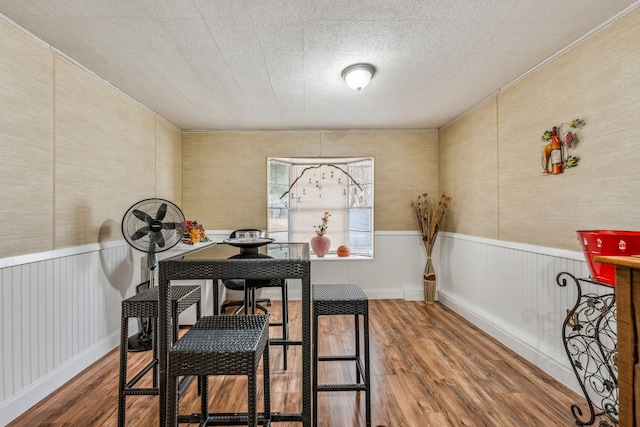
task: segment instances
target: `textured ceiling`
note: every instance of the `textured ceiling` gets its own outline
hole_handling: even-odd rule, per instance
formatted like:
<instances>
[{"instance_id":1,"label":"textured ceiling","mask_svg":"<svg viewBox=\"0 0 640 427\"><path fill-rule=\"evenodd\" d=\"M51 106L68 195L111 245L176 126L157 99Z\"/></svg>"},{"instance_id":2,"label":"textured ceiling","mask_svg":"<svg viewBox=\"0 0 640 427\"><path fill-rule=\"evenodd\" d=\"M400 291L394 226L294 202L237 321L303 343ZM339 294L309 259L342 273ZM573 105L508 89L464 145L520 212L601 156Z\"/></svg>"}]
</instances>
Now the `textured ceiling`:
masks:
<instances>
[{"instance_id":1,"label":"textured ceiling","mask_svg":"<svg viewBox=\"0 0 640 427\"><path fill-rule=\"evenodd\" d=\"M55 0L0 0L0 13L184 130L248 129L340 129L373 128L398 129L440 127L533 68L618 16L637 7L640 2L629 0ZM349 89L339 75L346 65L364 61L376 65L377 75L361 93Z\"/></svg>"}]
</instances>

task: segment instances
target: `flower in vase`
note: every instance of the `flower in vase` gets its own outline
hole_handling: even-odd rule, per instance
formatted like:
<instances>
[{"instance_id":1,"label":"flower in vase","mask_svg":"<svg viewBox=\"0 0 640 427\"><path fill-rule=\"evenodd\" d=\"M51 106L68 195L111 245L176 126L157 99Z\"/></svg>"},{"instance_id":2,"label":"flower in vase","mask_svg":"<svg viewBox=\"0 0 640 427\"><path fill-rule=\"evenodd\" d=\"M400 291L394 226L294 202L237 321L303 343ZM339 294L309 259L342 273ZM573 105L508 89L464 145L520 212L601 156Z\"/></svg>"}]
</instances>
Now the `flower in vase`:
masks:
<instances>
[{"instance_id":1,"label":"flower in vase","mask_svg":"<svg viewBox=\"0 0 640 427\"><path fill-rule=\"evenodd\" d=\"M209 240L206 236L206 234L203 226L196 221L188 220L184 224L184 230L183 243L194 244L200 242L205 242Z\"/></svg>"},{"instance_id":2,"label":"flower in vase","mask_svg":"<svg viewBox=\"0 0 640 427\"><path fill-rule=\"evenodd\" d=\"M330 215L331 216L329 212L324 212L324 214L320 221L322 221L320 225L314 226L315 233L318 235L324 235L326 232L328 225Z\"/></svg>"}]
</instances>

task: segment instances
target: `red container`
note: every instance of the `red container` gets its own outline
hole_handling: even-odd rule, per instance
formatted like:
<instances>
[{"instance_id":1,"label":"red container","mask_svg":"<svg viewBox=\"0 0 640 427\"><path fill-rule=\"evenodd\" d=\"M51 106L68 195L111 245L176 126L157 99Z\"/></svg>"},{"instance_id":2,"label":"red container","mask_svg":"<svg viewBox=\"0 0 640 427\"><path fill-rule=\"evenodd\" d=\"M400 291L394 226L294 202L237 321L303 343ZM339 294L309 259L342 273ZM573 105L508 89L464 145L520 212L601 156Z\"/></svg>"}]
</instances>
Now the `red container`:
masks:
<instances>
[{"instance_id":1,"label":"red container","mask_svg":"<svg viewBox=\"0 0 640 427\"><path fill-rule=\"evenodd\" d=\"M615 286L615 265L596 263L593 259L596 255L608 256L623 256L640 255L640 231L593 230L581 230L577 232L579 241L582 247L592 278L599 282Z\"/></svg>"}]
</instances>

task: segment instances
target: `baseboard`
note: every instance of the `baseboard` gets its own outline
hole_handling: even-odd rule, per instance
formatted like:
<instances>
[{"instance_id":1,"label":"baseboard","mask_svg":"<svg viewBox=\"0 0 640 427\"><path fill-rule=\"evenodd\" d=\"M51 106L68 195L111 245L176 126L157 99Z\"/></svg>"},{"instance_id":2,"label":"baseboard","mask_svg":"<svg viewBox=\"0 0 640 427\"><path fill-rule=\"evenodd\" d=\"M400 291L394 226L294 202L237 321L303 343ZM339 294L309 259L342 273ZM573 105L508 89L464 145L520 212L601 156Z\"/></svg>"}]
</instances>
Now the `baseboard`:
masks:
<instances>
[{"instance_id":1,"label":"baseboard","mask_svg":"<svg viewBox=\"0 0 640 427\"><path fill-rule=\"evenodd\" d=\"M424 299L424 291L421 289L412 289L410 290L404 290L403 293L403 299L409 301L423 301Z\"/></svg>"},{"instance_id":2,"label":"baseboard","mask_svg":"<svg viewBox=\"0 0 640 427\"><path fill-rule=\"evenodd\" d=\"M446 306L516 353L542 370L578 394L582 396L583 393L572 370L568 367L561 364L542 353L504 330L497 325L490 322L478 315L470 308L441 292L439 292L438 297L439 302Z\"/></svg>"},{"instance_id":3,"label":"baseboard","mask_svg":"<svg viewBox=\"0 0 640 427\"><path fill-rule=\"evenodd\" d=\"M37 403L62 386L85 369L120 345L120 332L117 331L76 356L54 370L7 399L0 404L0 426L6 425L27 411Z\"/></svg>"}]
</instances>

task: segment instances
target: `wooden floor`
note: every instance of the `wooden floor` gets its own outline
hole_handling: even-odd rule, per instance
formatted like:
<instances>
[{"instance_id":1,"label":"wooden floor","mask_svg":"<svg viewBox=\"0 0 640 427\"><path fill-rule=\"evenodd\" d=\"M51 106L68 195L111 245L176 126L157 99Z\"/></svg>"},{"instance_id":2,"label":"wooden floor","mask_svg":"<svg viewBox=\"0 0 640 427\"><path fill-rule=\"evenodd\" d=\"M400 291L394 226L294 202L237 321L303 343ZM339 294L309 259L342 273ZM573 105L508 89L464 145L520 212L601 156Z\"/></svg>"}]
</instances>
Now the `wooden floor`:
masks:
<instances>
[{"instance_id":1,"label":"wooden floor","mask_svg":"<svg viewBox=\"0 0 640 427\"><path fill-rule=\"evenodd\" d=\"M390 427L457 426L575 426L569 405L579 403L586 411L585 400L503 346L439 303L429 304L399 300L370 300L372 406L372 425ZM119 350L115 349L8 426L115 426L117 422L117 395ZM296 369L300 365L301 347L291 347L288 353L290 368L286 372L282 368L282 350L274 347L271 352L271 383L272 409L287 412L300 411L301 375ZM360 398L353 392L320 393L318 409L320 427L364 426L364 395ZM211 377L210 409L214 412L246 411L246 379L241 377ZM320 317L320 353L353 351L353 317ZM132 396L127 398L127 425L143 427L158 426L158 399L154 396ZM319 373L321 382L330 381L345 382L344 377L354 378L355 372L352 364L341 362L323 362ZM195 381L179 405L181 413L199 412ZM130 353L130 369L135 369L151 352ZM300 301L291 301L291 323L299 325ZM273 317L279 318L279 304L275 301L272 309ZM274 423L276 427L300 426L295 423ZM300 329L293 327L293 338L299 339ZM271 327L271 336L278 336L279 328Z\"/></svg>"}]
</instances>

